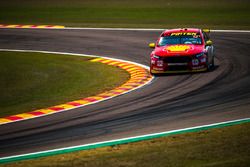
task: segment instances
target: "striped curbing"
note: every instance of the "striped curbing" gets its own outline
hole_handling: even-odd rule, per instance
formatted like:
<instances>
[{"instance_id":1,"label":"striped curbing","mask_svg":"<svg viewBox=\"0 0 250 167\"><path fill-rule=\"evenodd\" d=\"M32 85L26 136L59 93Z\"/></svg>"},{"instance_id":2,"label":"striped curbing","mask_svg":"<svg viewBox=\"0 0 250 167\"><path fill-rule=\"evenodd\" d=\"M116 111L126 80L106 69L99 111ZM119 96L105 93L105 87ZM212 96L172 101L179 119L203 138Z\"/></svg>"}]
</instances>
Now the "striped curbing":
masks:
<instances>
[{"instance_id":1,"label":"striped curbing","mask_svg":"<svg viewBox=\"0 0 250 167\"><path fill-rule=\"evenodd\" d=\"M20 28L35 29L35 28L42 29L51 29L49 28L54 29L58 29L65 28L65 26L57 25L15 25L17 24L10 25L6 25L0 24L0 28Z\"/></svg>"},{"instance_id":2,"label":"striped curbing","mask_svg":"<svg viewBox=\"0 0 250 167\"><path fill-rule=\"evenodd\" d=\"M53 29L58 29L63 28L61 29L76 30L102 30L111 31L158 31L160 32L165 30L169 28L101 28L83 27L67 27L60 25L33 25L11 24L5 25L7 24L0 24L0 28L36 28ZM212 29L209 31L213 32L226 33L250 33L250 30L215 30L217 29L213 30Z\"/></svg>"},{"instance_id":3,"label":"striped curbing","mask_svg":"<svg viewBox=\"0 0 250 167\"><path fill-rule=\"evenodd\" d=\"M130 75L130 79L124 84L112 90L93 96L73 101L67 103L54 106L45 109L41 109L26 113L19 114L5 117L4 118L0 118L0 125L15 122L34 118L47 115L64 111L84 106L95 103L115 97L121 95L145 85L150 82L153 78L147 69L139 65L115 59L103 58L101 57L95 58L89 61L94 62L101 63L118 67L127 71Z\"/></svg>"},{"instance_id":4,"label":"striped curbing","mask_svg":"<svg viewBox=\"0 0 250 167\"><path fill-rule=\"evenodd\" d=\"M131 28L100 28L82 27L67 27L60 25L20 25L16 24L10 25L12 24L7 25L3 24L0 24L0 28L34 28L51 29L60 29L77 30L92 30L117 31L158 31L160 32L166 30L167 28ZM250 30L214 30L211 29L210 31L212 32L227 33L250 33Z\"/></svg>"}]
</instances>

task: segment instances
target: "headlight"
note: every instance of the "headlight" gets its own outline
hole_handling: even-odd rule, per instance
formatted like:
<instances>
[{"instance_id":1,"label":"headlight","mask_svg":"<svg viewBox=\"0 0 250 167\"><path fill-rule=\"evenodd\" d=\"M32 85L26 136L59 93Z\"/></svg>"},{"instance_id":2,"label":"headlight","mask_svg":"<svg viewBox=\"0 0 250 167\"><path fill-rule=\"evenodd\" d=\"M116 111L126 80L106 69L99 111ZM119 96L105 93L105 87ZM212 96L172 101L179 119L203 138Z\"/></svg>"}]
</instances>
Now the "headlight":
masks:
<instances>
[{"instance_id":1,"label":"headlight","mask_svg":"<svg viewBox=\"0 0 250 167\"><path fill-rule=\"evenodd\" d=\"M203 51L202 53L195 55L196 58L199 58L204 55Z\"/></svg>"},{"instance_id":2,"label":"headlight","mask_svg":"<svg viewBox=\"0 0 250 167\"><path fill-rule=\"evenodd\" d=\"M202 52L203 53L200 53L196 55L195 56L194 58L199 60L200 63L204 63L208 60L207 59L206 53ZM193 64L194 66L194 63Z\"/></svg>"},{"instance_id":3,"label":"headlight","mask_svg":"<svg viewBox=\"0 0 250 167\"><path fill-rule=\"evenodd\" d=\"M153 57L157 59L161 58L160 57L154 54Z\"/></svg>"}]
</instances>

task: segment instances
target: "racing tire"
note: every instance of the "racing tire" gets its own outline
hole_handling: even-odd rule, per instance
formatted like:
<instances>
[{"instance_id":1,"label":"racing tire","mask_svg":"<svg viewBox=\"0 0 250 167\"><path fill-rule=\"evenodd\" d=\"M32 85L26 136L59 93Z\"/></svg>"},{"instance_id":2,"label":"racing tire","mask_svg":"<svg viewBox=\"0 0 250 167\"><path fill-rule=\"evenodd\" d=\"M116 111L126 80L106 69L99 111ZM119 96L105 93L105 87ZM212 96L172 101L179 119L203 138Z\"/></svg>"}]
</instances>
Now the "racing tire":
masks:
<instances>
[{"instance_id":1,"label":"racing tire","mask_svg":"<svg viewBox=\"0 0 250 167\"><path fill-rule=\"evenodd\" d=\"M206 64L207 68L208 73L209 72L213 70L215 65L214 64L214 58L213 56L212 61L210 65L207 58L207 60Z\"/></svg>"},{"instance_id":2,"label":"racing tire","mask_svg":"<svg viewBox=\"0 0 250 167\"><path fill-rule=\"evenodd\" d=\"M215 65L214 60L214 56L212 59L211 68L214 69Z\"/></svg>"}]
</instances>

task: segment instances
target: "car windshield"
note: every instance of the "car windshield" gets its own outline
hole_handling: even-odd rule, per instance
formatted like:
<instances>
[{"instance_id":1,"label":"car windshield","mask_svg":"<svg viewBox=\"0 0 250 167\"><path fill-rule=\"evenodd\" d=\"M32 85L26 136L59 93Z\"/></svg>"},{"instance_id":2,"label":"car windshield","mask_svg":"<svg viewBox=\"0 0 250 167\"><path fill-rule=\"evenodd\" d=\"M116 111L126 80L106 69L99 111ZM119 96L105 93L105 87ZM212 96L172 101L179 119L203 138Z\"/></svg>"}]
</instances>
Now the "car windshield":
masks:
<instances>
[{"instance_id":1,"label":"car windshield","mask_svg":"<svg viewBox=\"0 0 250 167\"><path fill-rule=\"evenodd\" d=\"M172 33L170 34L165 34L161 37L160 38L158 45L161 46L177 44L194 44L198 45L202 44L202 40L201 39L200 34L196 33L185 33L187 34L181 33Z\"/></svg>"}]
</instances>

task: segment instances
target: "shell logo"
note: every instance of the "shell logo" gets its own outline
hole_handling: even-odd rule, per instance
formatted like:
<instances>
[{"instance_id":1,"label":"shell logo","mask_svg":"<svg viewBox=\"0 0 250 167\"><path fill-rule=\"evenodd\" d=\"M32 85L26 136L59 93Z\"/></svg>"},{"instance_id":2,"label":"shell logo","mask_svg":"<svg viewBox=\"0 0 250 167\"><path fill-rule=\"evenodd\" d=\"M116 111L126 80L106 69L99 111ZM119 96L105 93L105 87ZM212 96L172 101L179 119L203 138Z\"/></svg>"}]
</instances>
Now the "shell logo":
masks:
<instances>
[{"instance_id":1,"label":"shell logo","mask_svg":"<svg viewBox=\"0 0 250 167\"><path fill-rule=\"evenodd\" d=\"M173 46L169 46L165 48L166 51L175 52L186 51L192 47L188 45L171 45Z\"/></svg>"}]
</instances>

